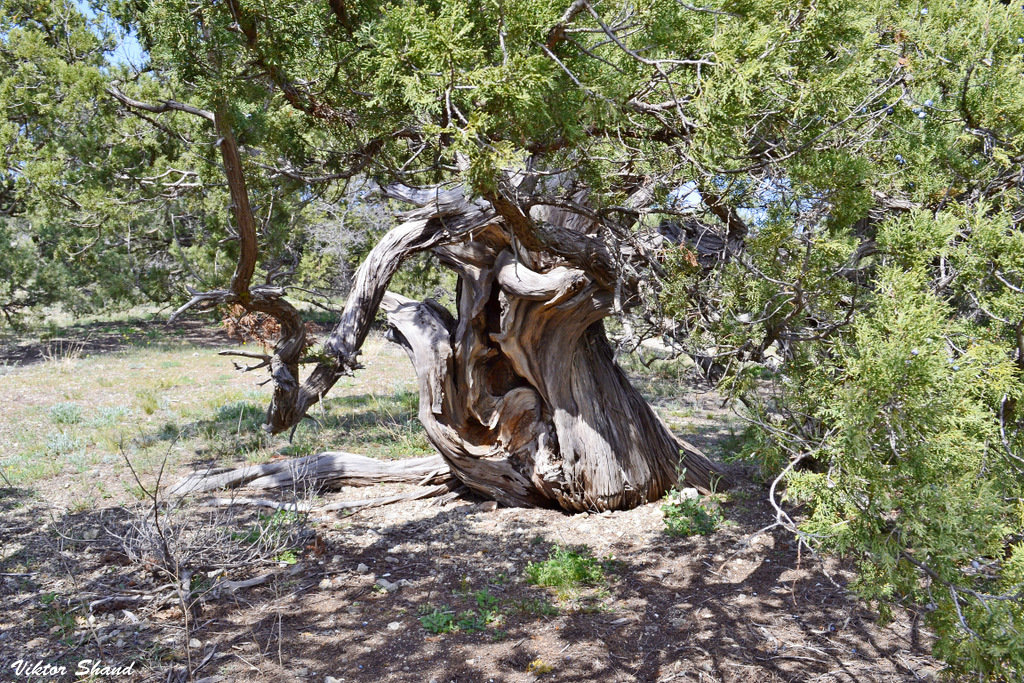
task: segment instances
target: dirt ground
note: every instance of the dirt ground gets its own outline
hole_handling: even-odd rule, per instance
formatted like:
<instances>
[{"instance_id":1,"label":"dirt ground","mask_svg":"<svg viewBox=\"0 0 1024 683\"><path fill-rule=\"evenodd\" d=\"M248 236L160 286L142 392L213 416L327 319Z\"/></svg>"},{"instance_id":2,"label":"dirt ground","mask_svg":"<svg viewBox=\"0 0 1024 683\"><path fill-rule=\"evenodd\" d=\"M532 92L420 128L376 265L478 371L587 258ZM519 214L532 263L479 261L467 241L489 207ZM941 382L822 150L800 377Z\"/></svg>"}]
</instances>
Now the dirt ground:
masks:
<instances>
[{"instance_id":1,"label":"dirt ground","mask_svg":"<svg viewBox=\"0 0 1024 683\"><path fill-rule=\"evenodd\" d=\"M772 521L759 487L746 485L722 509L729 523L708 537L675 538L665 535L658 503L627 512L569 516L556 511L497 508L462 498L443 505L416 501L310 522L314 535L294 565L232 569L232 580L272 574L267 583L218 596L209 592L188 631L193 668L208 656L196 679L270 681L457 681L932 681L940 667L927 653L928 636L908 613L883 628L843 587L848 575L834 564L801 555L784 532L752 534ZM117 538L124 531L124 510L100 510L57 516L39 528L48 511L34 503L10 509L16 494L6 492L2 528L5 547L19 544L29 556L42 555L37 572L3 574L0 586L0 680L9 680L14 660L66 662L70 671L84 658L121 666L135 660L134 680L167 680L169 671L186 669L185 622L175 600L158 608L130 599L88 607L104 597L173 594L165 579L126 559ZM554 545L588 547L606 566L607 585L595 595L563 600L525 581L525 565L544 560ZM483 589L495 598L501 615L497 625L436 635L419 621L430 609L472 610L473 594ZM78 612L74 627L64 631L40 596L53 594L73 596L66 608ZM389 591L376 584L382 578L399 587Z\"/></svg>"},{"instance_id":2,"label":"dirt ground","mask_svg":"<svg viewBox=\"0 0 1024 683\"><path fill-rule=\"evenodd\" d=\"M28 488L0 487L0 680L75 680L74 671L97 664L92 680L174 681L459 681L853 681L868 682L937 680L942 665L929 655L929 635L914 614L899 611L887 626L844 588L852 576L837 561L812 557L781 530L762 531L775 519L763 486L736 469L736 486L719 500L725 523L709 536L667 536L659 502L626 512L570 515L551 510L501 508L470 497L413 501L346 514L326 513L286 520L280 532L289 550L245 555L254 529L277 533L273 515L250 508L214 508L195 500L163 507L154 521L151 502L98 501L89 508L63 501L59 479ZM571 548L598 561L605 578L592 587L560 593L528 583L527 566L546 560L555 548ZM707 448L727 437L727 430L711 430L713 395L688 418L699 426L682 434ZM181 563L168 574L147 553L160 536L154 529L177 535L172 553ZM381 496L409 489L393 485L326 493L313 502ZM20 349L19 361L34 361L37 349ZM178 466L163 479L169 483L189 472ZM26 664L44 675L25 676Z\"/></svg>"}]
</instances>

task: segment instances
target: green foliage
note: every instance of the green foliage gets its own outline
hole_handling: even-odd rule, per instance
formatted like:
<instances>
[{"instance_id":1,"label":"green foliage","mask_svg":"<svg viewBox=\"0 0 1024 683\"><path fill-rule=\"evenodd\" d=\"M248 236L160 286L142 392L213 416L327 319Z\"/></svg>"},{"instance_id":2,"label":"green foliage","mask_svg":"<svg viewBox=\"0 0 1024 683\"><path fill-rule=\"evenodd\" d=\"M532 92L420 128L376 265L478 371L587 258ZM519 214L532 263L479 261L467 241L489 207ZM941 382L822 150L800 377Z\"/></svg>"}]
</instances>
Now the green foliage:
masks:
<instances>
[{"instance_id":1,"label":"green foliage","mask_svg":"<svg viewBox=\"0 0 1024 683\"><path fill-rule=\"evenodd\" d=\"M443 607L430 609L418 619L425 630L435 634L441 634L450 632L456 630L457 626L455 622L455 613L446 606L441 606Z\"/></svg>"},{"instance_id":2,"label":"green foliage","mask_svg":"<svg viewBox=\"0 0 1024 683\"><path fill-rule=\"evenodd\" d=\"M602 584L605 579L603 567L586 548L574 550L569 548L557 546L551 550L548 559L541 562L529 562L524 570L530 583L538 586L555 588L560 595L567 595L585 586L596 586Z\"/></svg>"},{"instance_id":3,"label":"green foliage","mask_svg":"<svg viewBox=\"0 0 1024 683\"><path fill-rule=\"evenodd\" d=\"M535 616L557 616L560 612L559 608L548 600L543 598L534 598L530 599L523 599L516 602L514 606L515 611L521 614Z\"/></svg>"},{"instance_id":4,"label":"green foliage","mask_svg":"<svg viewBox=\"0 0 1024 683\"><path fill-rule=\"evenodd\" d=\"M748 229L741 252L708 267L686 247L667 251L667 309L682 330L678 337L696 354L714 357L723 387L741 398L755 427L737 447L770 480L785 472L786 495L809 513L799 532L808 542L858 561L857 590L884 613L895 604L913 605L926 614L939 637L935 651L957 672L1003 681L1024 677L1024 591L1018 558L1024 524L1018 511L1024 496L1024 411L1020 409L1024 348L1024 232L1020 230L1021 186L1011 175L1021 171L1024 15L1003 3L830 3L799 11L769 2L729 3L733 15L702 28L721 40L713 51L718 64L686 109L698 125L687 151L713 172L693 171L692 184L704 199L684 219L723 229L721 216L707 209L714 195L737 209ZM765 158L750 140L783 139L791 153Z\"/></svg>"},{"instance_id":5,"label":"green foliage","mask_svg":"<svg viewBox=\"0 0 1024 683\"><path fill-rule=\"evenodd\" d=\"M259 513L252 527L246 531L233 534L233 539L249 544L259 544L269 547L275 547L286 543L297 525L301 520L297 512L286 510L277 510L272 513ZM296 559L291 549L284 549L276 560L292 564Z\"/></svg>"},{"instance_id":6,"label":"green foliage","mask_svg":"<svg viewBox=\"0 0 1024 683\"><path fill-rule=\"evenodd\" d=\"M51 420L56 424L63 424L67 425L76 424L82 421L82 411L80 406L74 403L59 403L52 406L49 411Z\"/></svg>"},{"instance_id":7,"label":"green foliage","mask_svg":"<svg viewBox=\"0 0 1024 683\"><path fill-rule=\"evenodd\" d=\"M1019 598L1024 582L1013 562L1016 551L1009 540L1024 531L1019 515L1006 501L1019 501L1024 494L1020 471L1002 441L997 413L1006 400L1020 400L1020 370L997 346L984 339L972 325L956 320L949 305L930 292L920 268L906 270L897 265L880 270L876 301L854 324L850 341L830 365L806 376L806 387L817 400L822 441L812 455L827 465L827 471L800 471L790 476L788 494L793 500L810 503L812 512L802 530L819 545L859 558L860 575L855 588L867 598L879 601L884 614L887 601L899 596L926 606L929 622L940 636L936 651L960 669L997 677L1024 670L1024 615ZM909 259L921 246L911 238L906 255ZM904 237L915 225L892 229ZM939 239L932 249L943 248Z\"/></svg>"},{"instance_id":8,"label":"green foliage","mask_svg":"<svg viewBox=\"0 0 1024 683\"><path fill-rule=\"evenodd\" d=\"M675 536L708 535L714 532L722 521L722 516L717 506L710 504L703 499L689 498L682 498L678 491L672 491L666 496L666 500L661 507L664 517L665 530L669 534Z\"/></svg>"},{"instance_id":9,"label":"green foliage","mask_svg":"<svg viewBox=\"0 0 1024 683\"><path fill-rule=\"evenodd\" d=\"M274 557L273 560L280 563L290 565L296 564L298 561L298 557L294 549L286 549Z\"/></svg>"},{"instance_id":10,"label":"green foliage","mask_svg":"<svg viewBox=\"0 0 1024 683\"><path fill-rule=\"evenodd\" d=\"M70 638L75 630L76 620L73 609L66 604L66 600L56 593L50 592L41 595L40 600L43 606L43 621L49 627L57 630L61 638Z\"/></svg>"}]
</instances>

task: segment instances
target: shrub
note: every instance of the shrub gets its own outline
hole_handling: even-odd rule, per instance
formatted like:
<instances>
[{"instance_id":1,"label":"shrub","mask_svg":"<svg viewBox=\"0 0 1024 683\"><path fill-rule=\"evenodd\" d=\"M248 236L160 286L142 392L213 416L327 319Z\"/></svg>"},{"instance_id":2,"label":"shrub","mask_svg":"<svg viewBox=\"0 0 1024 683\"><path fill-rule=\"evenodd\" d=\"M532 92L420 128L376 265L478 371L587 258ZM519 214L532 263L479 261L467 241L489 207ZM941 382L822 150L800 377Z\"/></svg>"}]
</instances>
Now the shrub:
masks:
<instances>
[{"instance_id":1,"label":"shrub","mask_svg":"<svg viewBox=\"0 0 1024 683\"><path fill-rule=\"evenodd\" d=\"M884 618L894 600L919 605L938 637L935 652L959 670L998 680L1017 680L1024 672L1024 519L1024 474L1018 462L1021 444L1005 429L1007 404L1021 399L1020 370L988 331L956 319L949 305L930 292L919 269L889 268L880 273L878 295L831 361L798 377L810 400L820 406L805 425L815 430L816 441L801 443L802 457L818 464L788 476L788 498L809 505L810 514L800 528L807 540L823 548L855 558L860 573L853 587L861 596L876 602Z\"/></svg>"}]
</instances>

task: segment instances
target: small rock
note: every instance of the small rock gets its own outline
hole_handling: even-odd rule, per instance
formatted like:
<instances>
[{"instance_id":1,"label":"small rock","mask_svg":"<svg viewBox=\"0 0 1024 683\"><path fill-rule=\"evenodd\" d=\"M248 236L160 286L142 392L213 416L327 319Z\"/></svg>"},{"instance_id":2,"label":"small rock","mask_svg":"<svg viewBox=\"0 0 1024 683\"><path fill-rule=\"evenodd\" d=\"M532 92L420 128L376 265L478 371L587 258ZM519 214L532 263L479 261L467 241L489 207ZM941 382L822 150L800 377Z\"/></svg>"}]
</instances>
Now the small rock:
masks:
<instances>
[{"instance_id":1,"label":"small rock","mask_svg":"<svg viewBox=\"0 0 1024 683\"><path fill-rule=\"evenodd\" d=\"M396 564L400 561L398 559L392 556L387 556L386 558L385 556L385 561L390 564Z\"/></svg>"},{"instance_id":2,"label":"small rock","mask_svg":"<svg viewBox=\"0 0 1024 683\"><path fill-rule=\"evenodd\" d=\"M498 505L497 501L490 500L480 503L477 507L477 509L483 512L489 512L493 511L497 509Z\"/></svg>"},{"instance_id":3,"label":"small rock","mask_svg":"<svg viewBox=\"0 0 1024 683\"><path fill-rule=\"evenodd\" d=\"M320 589L328 589L332 587L332 582L330 578L325 578L320 581L318 585Z\"/></svg>"},{"instance_id":4,"label":"small rock","mask_svg":"<svg viewBox=\"0 0 1024 683\"><path fill-rule=\"evenodd\" d=\"M695 488L688 487L680 490L677 495L679 501L694 500L699 499L699 491Z\"/></svg>"},{"instance_id":5,"label":"small rock","mask_svg":"<svg viewBox=\"0 0 1024 683\"><path fill-rule=\"evenodd\" d=\"M115 643L115 647L119 649L123 649L125 645L125 642L123 638L119 638Z\"/></svg>"},{"instance_id":6,"label":"small rock","mask_svg":"<svg viewBox=\"0 0 1024 683\"><path fill-rule=\"evenodd\" d=\"M355 572L362 574L369 572L369 567L363 563L359 563L356 568Z\"/></svg>"},{"instance_id":7,"label":"small rock","mask_svg":"<svg viewBox=\"0 0 1024 683\"><path fill-rule=\"evenodd\" d=\"M376 582L377 585L381 586L385 591L389 593L397 591L400 587L399 584L390 581L384 578L378 578Z\"/></svg>"},{"instance_id":8,"label":"small rock","mask_svg":"<svg viewBox=\"0 0 1024 683\"><path fill-rule=\"evenodd\" d=\"M339 563L343 560L341 555L333 555L331 559L332 564L333 563ZM332 677L327 677L330 678Z\"/></svg>"},{"instance_id":9,"label":"small rock","mask_svg":"<svg viewBox=\"0 0 1024 683\"><path fill-rule=\"evenodd\" d=\"M402 625L401 622L395 621L387 623L387 629L394 631L401 629Z\"/></svg>"},{"instance_id":10,"label":"small rock","mask_svg":"<svg viewBox=\"0 0 1024 683\"><path fill-rule=\"evenodd\" d=\"M298 677L303 677L308 676L309 672L308 668L299 668L294 670L294 675Z\"/></svg>"},{"instance_id":11,"label":"small rock","mask_svg":"<svg viewBox=\"0 0 1024 683\"><path fill-rule=\"evenodd\" d=\"M323 683L340 683L342 682L338 679L332 676L327 675Z\"/></svg>"},{"instance_id":12,"label":"small rock","mask_svg":"<svg viewBox=\"0 0 1024 683\"><path fill-rule=\"evenodd\" d=\"M188 641L188 647L191 649L199 649L202 647L202 643L199 639L193 638Z\"/></svg>"}]
</instances>

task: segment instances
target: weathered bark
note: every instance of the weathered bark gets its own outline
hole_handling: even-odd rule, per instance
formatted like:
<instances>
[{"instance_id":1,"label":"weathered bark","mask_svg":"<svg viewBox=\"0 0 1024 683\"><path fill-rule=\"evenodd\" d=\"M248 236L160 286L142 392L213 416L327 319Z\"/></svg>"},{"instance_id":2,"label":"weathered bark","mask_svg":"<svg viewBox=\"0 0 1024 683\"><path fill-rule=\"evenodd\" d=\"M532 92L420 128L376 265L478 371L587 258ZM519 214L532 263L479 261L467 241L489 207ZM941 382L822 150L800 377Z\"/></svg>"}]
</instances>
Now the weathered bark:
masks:
<instances>
[{"instance_id":1,"label":"weathered bark","mask_svg":"<svg viewBox=\"0 0 1024 683\"><path fill-rule=\"evenodd\" d=\"M344 452L326 452L301 458L257 465L246 465L238 468L198 470L168 489L168 495L182 495L206 492L224 488L271 489L320 489L344 486L370 486L380 483L413 483L417 484L442 483L450 478L447 463L439 456L408 459L390 462Z\"/></svg>"},{"instance_id":2,"label":"weathered bark","mask_svg":"<svg viewBox=\"0 0 1024 683\"><path fill-rule=\"evenodd\" d=\"M304 416L309 408L321 399L330 390L340 377L358 368L357 356L373 321L388 283L406 257L469 233L494 221L494 212L484 204L468 202L459 190L446 192L435 191L421 194L400 192L396 197L427 205L423 209L409 213L406 221L388 233L371 251L356 272L353 285L340 320L324 346L331 360L319 363L288 401L275 401L268 411L266 429L272 433L278 433L294 427Z\"/></svg>"},{"instance_id":3,"label":"weathered bark","mask_svg":"<svg viewBox=\"0 0 1024 683\"><path fill-rule=\"evenodd\" d=\"M601 322L611 311L616 283L610 282L611 262L577 216L555 225L561 212L542 209L507 217L510 206L468 202L460 192L406 192L402 198L424 205L373 248L358 273L341 321L324 348L338 361L320 365L300 392L310 402L280 419L273 429L280 432L328 389L343 369L358 367L355 360L378 305L388 313L390 339L404 346L415 366L420 388L420 418L430 439L457 478L469 488L508 505L556 506L569 510L623 509L656 499L681 479L707 491L719 473L698 450L677 440L629 382L615 362ZM432 301L416 302L384 291L404 257L428 248L460 275L456 315ZM547 240L564 233L559 251L548 248ZM520 237L531 234L536 238L527 245Z\"/></svg>"}]
</instances>

